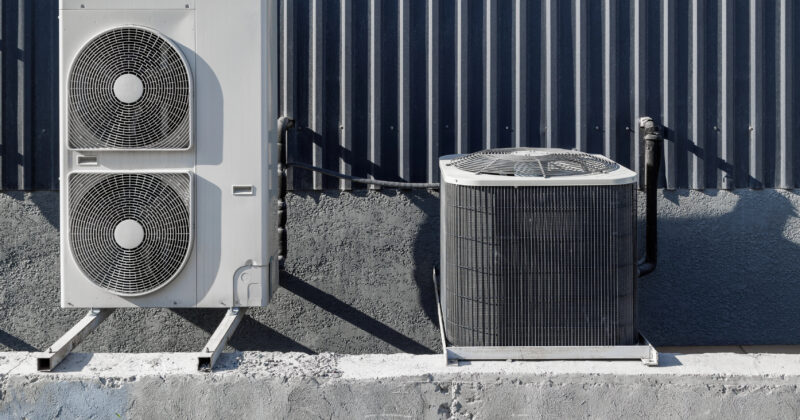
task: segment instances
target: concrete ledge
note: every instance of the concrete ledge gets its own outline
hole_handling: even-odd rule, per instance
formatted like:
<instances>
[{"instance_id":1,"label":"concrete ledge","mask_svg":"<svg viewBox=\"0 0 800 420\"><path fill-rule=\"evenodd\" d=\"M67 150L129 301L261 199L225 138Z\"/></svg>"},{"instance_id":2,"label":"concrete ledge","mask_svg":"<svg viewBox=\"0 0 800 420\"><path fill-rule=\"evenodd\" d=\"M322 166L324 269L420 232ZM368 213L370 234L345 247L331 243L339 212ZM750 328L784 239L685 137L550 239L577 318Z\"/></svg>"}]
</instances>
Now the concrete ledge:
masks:
<instances>
[{"instance_id":1,"label":"concrete ledge","mask_svg":"<svg viewBox=\"0 0 800 420\"><path fill-rule=\"evenodd\" d=\"M442 356L384 355L343 356L331 354L267 353L247 352L223 355L214 374L196 373L194 354L78 354L70 356L54 374L36 373L35 362L30 353L0 353L0 418L167 418L339 418L343 419L466 418L589 418L797 418L800 414L800 354L662 354L663 367L649 368L637 362L485 362L446 367Z\"/></svg>"}]
</instances>

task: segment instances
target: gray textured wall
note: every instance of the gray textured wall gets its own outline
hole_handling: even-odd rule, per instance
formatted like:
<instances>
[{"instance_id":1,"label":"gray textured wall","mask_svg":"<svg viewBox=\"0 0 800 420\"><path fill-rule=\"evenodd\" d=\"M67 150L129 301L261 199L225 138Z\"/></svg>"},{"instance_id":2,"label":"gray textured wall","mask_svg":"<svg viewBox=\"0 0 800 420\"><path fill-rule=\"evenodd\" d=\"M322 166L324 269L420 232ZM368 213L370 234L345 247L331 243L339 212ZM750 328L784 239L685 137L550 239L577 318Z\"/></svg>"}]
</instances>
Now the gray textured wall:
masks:
<instances>
[{"instance_id":1,"label":"gray textured wall","mask_svg":"<svg viewBox=\"0 0 800 420\"><path fill-rule=\"evenodd\" d=\"M438 257L438 196L431 193L386 191L304 193L289 195L289 245L288 272L272 306L252 311L231 342L235 349L354 353L431 352L439 350L430 272ZM800 250L800 194L776 190L709 191L701 192L681 190L661 193L661 262L657 273L640 281L640 324L642 332L657 345L800 344L800 310L800 282L795 271ZM53 192L0 194L0 350L44 349L84 313L58 308L58 196ZM141 352L160 351L198 351L223 314L216 310L119 310L81 347L87 351Z\"/></svg>"}]
</instances>

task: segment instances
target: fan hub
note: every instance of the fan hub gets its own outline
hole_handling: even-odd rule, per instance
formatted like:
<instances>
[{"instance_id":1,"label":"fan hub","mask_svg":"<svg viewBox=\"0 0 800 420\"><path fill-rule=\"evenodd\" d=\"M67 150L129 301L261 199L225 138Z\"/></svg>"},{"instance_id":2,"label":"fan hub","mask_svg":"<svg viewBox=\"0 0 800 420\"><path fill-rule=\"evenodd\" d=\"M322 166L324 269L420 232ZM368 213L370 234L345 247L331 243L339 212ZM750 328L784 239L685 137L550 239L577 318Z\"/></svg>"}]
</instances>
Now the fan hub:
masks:
<instances>
[{"instance_id":1,"label":"fan hub","mask_svg":"<svg viewBox=\"0 0 800 420\"><path fill-rule=\"evenodd\" d=\"M126 104L132 104L138 101L144 95L144 85L141 79L137 76L133 74L124 74L119 77L116 80L113 87L114 93L117 99Z\"/></svg>"},{"instance_id":2,"label":"fan hub","mask_svg":"<svg viewBox=\"0 0 800 420\"><path fill-rule=\"evenodd\" d=\"M117 244L124 249L131 250L140 246L144 239L145 232L141 224L133 219L128 219L119 223L114 230L114 237Z\"/></svg>"}]
</instances>

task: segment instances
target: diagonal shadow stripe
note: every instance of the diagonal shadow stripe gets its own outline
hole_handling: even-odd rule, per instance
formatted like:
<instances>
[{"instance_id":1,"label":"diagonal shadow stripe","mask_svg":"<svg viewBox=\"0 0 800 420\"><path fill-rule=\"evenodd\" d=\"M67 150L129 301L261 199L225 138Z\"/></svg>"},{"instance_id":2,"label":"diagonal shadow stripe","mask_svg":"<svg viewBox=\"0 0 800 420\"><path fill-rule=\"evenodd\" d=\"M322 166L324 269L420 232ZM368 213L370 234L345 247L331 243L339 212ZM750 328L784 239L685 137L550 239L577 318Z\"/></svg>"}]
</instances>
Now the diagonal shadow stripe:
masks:
<instances>
[{"instance_id":1,"label":"diagonal shadow stripe","mask_svg":"<svg viewBox=\"0 0 800 420\"><path fill-rule=\"evenodd\" d=\"M13 351L18 351L35 352L40 351L28 343L19 338L14 336L3 330L0 330L0 344L7 347Z\"/></svg>"},{"instance_id":2,"label":"diagonal shadow stripe","mask_svg":"<svg viewBox=\"0 0 800 420\"><path fill-rule=\"evenodd\" d=\"M333 296L293 276L284 273L281 278L281 287L340 318L406 353L419 354L432 354L436 352L393 329L389 326L375 319Z\"/></svg>"},{"instance_id":3,"label":"diagonal shadow stripe","mask_svg":"<svg viewBox=\"0 0 800 420\"><path fill-rule=\"evenodd\" d=\"M231 347L239 351L266 351L299 352L316 355L315 351L284 335L249 316L245 316L235 333L230 339L228 343ZM225 310L209 309L172 309L173 312L208 333L212 335L225 313Z\"/></svg>"}]
</instances>

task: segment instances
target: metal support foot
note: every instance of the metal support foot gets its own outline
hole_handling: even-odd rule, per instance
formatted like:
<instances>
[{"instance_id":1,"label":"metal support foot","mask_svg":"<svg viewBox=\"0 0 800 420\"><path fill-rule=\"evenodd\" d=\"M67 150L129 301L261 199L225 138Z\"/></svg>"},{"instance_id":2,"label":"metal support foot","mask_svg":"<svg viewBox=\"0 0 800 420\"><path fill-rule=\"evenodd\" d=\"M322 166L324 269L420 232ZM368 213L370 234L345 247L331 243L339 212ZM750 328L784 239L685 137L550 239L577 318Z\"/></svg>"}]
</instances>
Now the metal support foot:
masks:
<instances>
[{"instance_id":1,"label":"metal support foot","mask_svg":"<svg viewBox=\"0 0 800 420\"><path fill-rule=\"evenodd\" d=\"M198 370L208 372L210 372L232 336L246 313L246 308L230 308L226 314L202 351L198 355Z\"/></svg>"},{"instance_id":2,"label":"metal support foot","mask_svg":"<svg viewBox=\"0 0 800 420\"><path fill-rule=\"evenodd\" d=\"M648 357L641 359L643 364L647 366L654 367L659 365L659 353L649 342L645 341L649 349L649 353Z\"/></svg>"},{"instance_id":3,"label":"metal support foot","mask_svg":"<svg viewBox=\"0 0 800 420\"><path fill-rule=\"evenodd\" d=\"M444 329L443 314L440 301L438 272L434 269L433 274L434 290L437 303L437 310L441 339L445 362L449 366L458 366L461 361L498 360L635 360L640 359L646 366L659 366L658 353L654 347L642 337L643 344L624 346L474 346L468 347L448 346Z\"/></svg>"},{"instance_id":4,"label":"metal support foot","mask_svg":"<svg viewBox=\"0 0 800 420\"><path fill-rule=\"evenodd\" d=\"M44 352L37 354L37 367L38 371L49 372L55 369L72 350L76 347L112 313L115 309L93 309L66 333Z\"/></svg>"}]
</instances>

